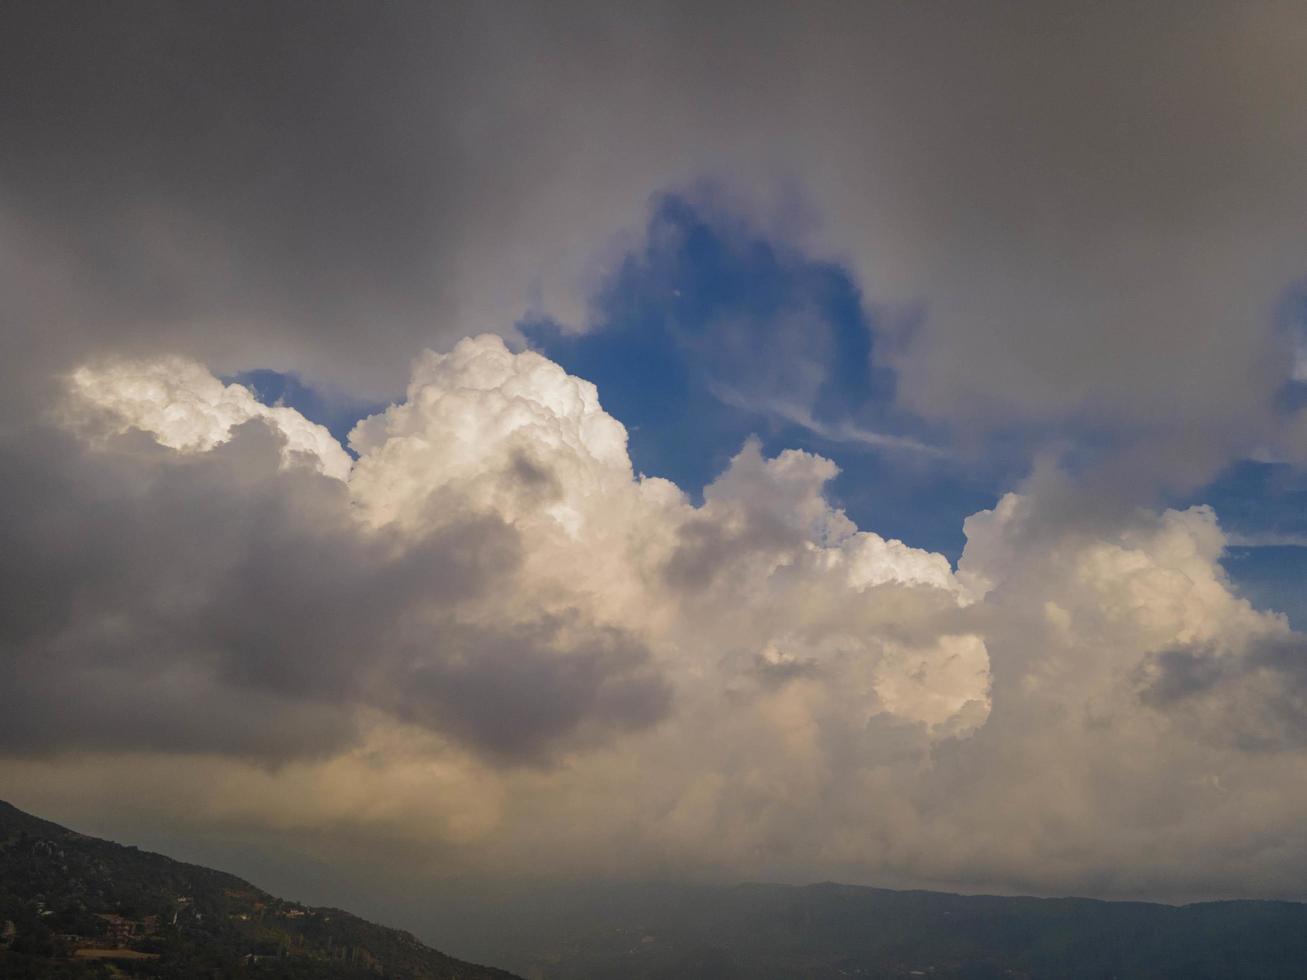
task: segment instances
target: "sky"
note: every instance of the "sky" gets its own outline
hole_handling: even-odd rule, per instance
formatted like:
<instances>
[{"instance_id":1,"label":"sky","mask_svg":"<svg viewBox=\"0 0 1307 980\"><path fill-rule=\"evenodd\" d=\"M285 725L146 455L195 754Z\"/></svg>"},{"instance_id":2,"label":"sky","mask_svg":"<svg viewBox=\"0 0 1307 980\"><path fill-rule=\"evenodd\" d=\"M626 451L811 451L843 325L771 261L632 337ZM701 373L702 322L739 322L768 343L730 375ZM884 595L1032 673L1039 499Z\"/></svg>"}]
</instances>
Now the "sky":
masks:
<instances>
[{"instance_id":1,"label":"sky","mask_svg":"<svg viewBox=\"0 0 1307 980\"><path fill-rule=\"evenodd\" d=\"M1307 230L1307 11L1297 2L645 4L51 3L0 9L0 798L78 828L196 858L218 857L270 889L331 887L334 900L505 878L779 880L1163 899L1307 896Z\"/></svg>"}]
</instances>

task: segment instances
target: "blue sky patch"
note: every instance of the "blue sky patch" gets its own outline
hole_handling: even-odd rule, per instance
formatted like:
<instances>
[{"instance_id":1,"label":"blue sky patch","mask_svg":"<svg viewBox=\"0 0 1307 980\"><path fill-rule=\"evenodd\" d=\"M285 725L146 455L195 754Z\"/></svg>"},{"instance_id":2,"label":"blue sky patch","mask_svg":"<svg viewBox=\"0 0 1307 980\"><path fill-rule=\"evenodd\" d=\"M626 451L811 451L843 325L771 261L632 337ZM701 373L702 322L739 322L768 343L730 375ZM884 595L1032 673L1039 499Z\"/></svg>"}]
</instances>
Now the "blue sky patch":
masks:
<instances>
[{"instance_id":1,"label":"blue sky patch","mask_svg":"<svg viewBox=\"0 0 1307 980\"><path fill-rule=\"evenodd\" d=\"M696 499L750 436L758 436L767 455L798 447L836 460L842 471L828 491L860 527L957 559L965 542L961 523L1017 483L1029 467L1031 447L1047 443L1033 430L990 434L983 452L956 453L942 432L895 408L895 374L876 359L876 317L848 270L769 239L722 210L684 196L666 195L655 201L642 245L627 254L594 299L594 329L580 335L545 320L518 324L531 345L572 373L596 383L605 409L627 426L636 471L670 479ZM1307 478L1290 466L1247 461L1234 465L1207 487L1172 504L1211 503L1233 541L1224 564L1237 585L1259 606L1283 610L1302 626L1307 617ZM291 373L257 369L228 379L248 385L264 404L286 404L327 427L342 443L357 420L385 407L322 394ZM1069 438L1063 425L1060 460L1074 472L1118 445L1112 435L1084 430ZM1307 301L1294 292L1283 311L1286 332L1307 322ZM1307 384L1289 382L1278 397L1290 409L1307 403Z\"/></svg>"},{"instance_id":2,"label":"blue sky patch","mask_svg":"<svg viewBox=\"0 0 1307 980\"><path fill-rule=\"evenodd\" d=\"M307 418L327 428L348 450L347 439L348 433L359 420L384 409L387 404L362 401L342 395L328 393L305 384L297 374L264 369L257 369L222 378L225 383L237 383L248 387L260 402L268 406L282 405L297 410Z\"/></svg>"},{"instance_id":3,"label":"blue sky patch","mask_svg":"<svg viewBox=\"0 0 1307 980\"><path fill-rule=\"evenodd\" d=\"M1232 465L1217 480L1182 503L1206 503L1212 506L1232 543L1221 562L1239 590L1258 607L1284 612L1296 628L1307 628L1307 475L1291 465L1248 460Z\"/></svg>"},{"instance_id":4,"label":"blue sky patch","mask_svg":"<svg viewBox=\"0 0 1307 980\"><path fill-rule=\"evenodd\" d=\"M962 548L961 518L995 502L994 483L971 475L942 448L941 434L894 408L895 375L875 359L874 318L849 271L835 263L814 260L762 236L743 223L683 197L668 194L655 203L643 246L627 255L595 300L595 330L572 335L545 321L521 325L531 344L571 373L597 383L604 408L628 426L632 459L638 471L671 479L696 498L751 435L757 435L769 455L788 447L807 449L835 459L843 470L830 492L860 526L956 557Z\"/></svg>"}]
</instances>

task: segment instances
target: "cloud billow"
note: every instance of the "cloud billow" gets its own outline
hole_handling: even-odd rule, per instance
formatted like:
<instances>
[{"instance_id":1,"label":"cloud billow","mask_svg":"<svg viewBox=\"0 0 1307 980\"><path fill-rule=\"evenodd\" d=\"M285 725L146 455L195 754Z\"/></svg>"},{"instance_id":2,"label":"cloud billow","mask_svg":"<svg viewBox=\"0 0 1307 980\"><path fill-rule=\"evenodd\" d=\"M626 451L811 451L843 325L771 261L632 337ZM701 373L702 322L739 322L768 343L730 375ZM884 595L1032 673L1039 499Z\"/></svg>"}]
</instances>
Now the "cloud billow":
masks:
<instances>
[{"instance_id":1,"label":"cloud billow","mask_svg":"<svg viewBox=\"0 0 1307 980\"><path fill-rule=\"evenodd\" d=\"M0 6L0 335L0 780L72 814L121 800L203 831L222 824L346 851L367 837L460 869L820 878L1133 895L1304 894L1301 635L1226 575L1233 541L1296 543L1305 425L1299 290L1306 263L1303 11L1293 4L1203 5L1185 17L1135 4L761 4L712 12L685 5L64 4ZM1228 495L1254 500L1246 527L1202 487L1235 461L1285 475L1284 493L1251 493L1236 467ZM334 399L265 405L247 386L291 373Z\"/></svg>"},{"instance_id":2,"label":"cloud billow","mask_svg":"<svg viewBox=\"0 0 1307 980\"><path fill-rule=\"evenodd\" d=\"M164 450L133 431L86 450L57 431L35 428L23 444L5 446L6 534L5 684L0 739L9 751L138 751L207 752L273 760L336 752L358 738L358 713L366 707L395 712L417 726L451 732L504 762L546 758L552 745L597 715L593 729L649 724L665 710L666 688L646 670L640 645L616 643L578 618L567 633L531 615L514 627L511 615L460 623L455 610L508 592L521 558L519 536L500 518L471 510L443 514L438 528L412 539L392 528L368 529L358 523L344 483L291 456L285 433L260 418L223 428L213 445ZM526 675L536 718L526 723L521 716ZM501 650L503 654L466 661L467 649ZM454 695L460 684L471 692L465 701Z\"/></svg>"},{"instance_id":3,"label":"cloud billow","mask_svg":"<svg viewBox=\"0 0 1307 980\"><path fill-rule=\"evenodd\" d=\"M1193 864L1195 853L1241 847L1242 816L1221 795L1285 784L1302 765L1295 674L1301 636L1234 593L1219 563L1225 538L1211 510L1084 509L1075 521L1076 487L1047 473L966 521L967 547L960 564L860 529L824 495L839 468L816 454L744 444L695 505L671 482L633 473L623 427L604 411L595 388L540 355L485 335L417 359L405 398L355 426L346 463L302 415L259 411L194 364L165 373L152 361L93 361L67 378L56 407L4 441L4 689L0 693L0 772L41 768L56 786L94 767L163 781L200 813L233 806L212 796L213 781L239 786L242 820L308 826L382 819L390 833L483 868L648 867L668 858L743 872L814 875L839 867L918 880L1000 880L1053 890L1096 875L1105 891L1222 888L1221 861ZM1252 860L1267 889L1292 870L1267 853ZM1297 816L1289 796L1260 811L1270 827ZM290 781L306 803L288 813L280 788Z\"/></svg>"}]
</instances>

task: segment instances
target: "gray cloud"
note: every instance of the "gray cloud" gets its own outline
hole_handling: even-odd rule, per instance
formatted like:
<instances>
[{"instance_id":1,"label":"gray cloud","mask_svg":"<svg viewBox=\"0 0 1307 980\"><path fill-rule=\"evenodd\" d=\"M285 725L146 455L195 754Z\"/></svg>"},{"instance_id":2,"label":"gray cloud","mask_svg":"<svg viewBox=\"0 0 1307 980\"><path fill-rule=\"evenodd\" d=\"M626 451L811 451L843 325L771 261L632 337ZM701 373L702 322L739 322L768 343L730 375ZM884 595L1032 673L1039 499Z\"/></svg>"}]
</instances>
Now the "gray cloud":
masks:
<instances>
[{"instance_id":1,"label":"gray cloud","mask_svg":"<svg viewBox=\"0 0 1307 980\"><path fill-rule=\"evenodd\" d=\"M529 306L583 320L586 293L602 275L617 234L638 227L650 193L716 174L748 193L788 179L807 206L777 205L774 230L849 261L876 300L918 310L917 318L889 318L885 343L906 406L966 430L1027 421L1090 420L1172 446L1186 424L1202 423L1203 447L1175 444L1171 455L1214 454L1201 471L1268 433L1271 393L1291 360L1271 315L1283 291L1307 270L1307 240L1300 229L1307 123L1298 93L1307 83L1307 18L1297 3L1189 4L1181 25L1168 5L1043 3L967 4L650 5L633 12L600 5L272 4L9 5L0 64L12 108L3 122L0 190L14 257L54 277L20 321L75 334L77 346L168 344L224 369L270 364L375 393L395 390L405 362L420 345L509 324Z\"/></svg>"},{"instance_id":2,"label":"gray cloud","mask_svg":"<svg viewBox=\"0 0 1307 980\"><path fill-rule=\"evenodd\" d=\"M1307 746L1307 638L1297 634L1251 638L1243 648L1233 651L1206 644L1171 648L1154 653L1139 669L1140 697L1145 703L1161 711L1175 713L1183 722L1198 728L1205 739L1256 751L1299 750Z\"/></svg>"},{"instance_id":3,"label":"gray cloud","mask_svg":"<svg viewBox=\"0 0 1307 980\"><path fill-rule=\"evenodd\" d=\"M1282 840L1302 823L1303 682L1296 639L1258 644L1279 622L1245 607L1218 570L1221 535L1210 514L1139 514L1140 487L1199 481L1229 458L1277 437L1270 400L1293 363L1271 311L1306 268L1307 18L1300 4L801 4L63 4L0 6L0 333L0 769L84 804L167 787L174 813L243 811L253 827L339 825L358 838L382 818L417 842L472 842L467 860L549 867L718 867L1114 891L1301 889L1301 848L1286 860ZM577 402L574 385L533 388L540 419L512 446L491 393L466 403L462 374L434 387L455 405L369 437L374 451L393 435L411 457L360 464L361 498L396 523L360 530L345 485L281 463L276 437L256 421L207 454L176 454L130 432L99 452L42 422L54 373L101 353L191 353L218 371L272 366L367 396L395 393L415 352L543 310L583 326L587 299L642 223L649 194L721 175L768 233L848 263L884 316L879 340L902 404L982 446L991 430L1091 432L1132 444L1086 479L1040 469L1018 502L975 520L957 584L943 558L842 537L813 477L792 492L743 461L736 496L693 509L654 481L632 483L615 426L583 439L595 417L558 418L543 406ZM443 736L437 753L387 743L363 761L343 755L376 713ZM341 764L297 796L244 761ZM605 748L542 779L523 766L595 744ZM78 755L141 752L89 790L86 776L111 768ZM984 680L965 652L992 665L993 712L978 699ZM651 737L624 757L613 735L638 729ZM481 756L443 765L445 738ZM779 349L771 387L797 384ZM796 191L767 210L774 180ZM742 673L757 690L729 702ZM983 637L984 651L939 637Z\"/></svg>"},{"instance_id":4,"label":"gray cloud","mask_svg":"<svg viewBox=\"0 0 1307 980\"><path fill-rule=\"evenodd\" d=\"M803 534L773 515L746 507L737 521L730 525L708 517L689 521L678 528L676 548L669 556L662 570L663 579L670 585L685 592L698 592L711 585L720 574L745 557L752 555L782 554L803 541Z\"/></svg>"},{"instance_id":5,"label":"gray cloud","mask_svg":"<svg viewBox=\"0 0 1307 980\"><path fill-rule=\"evenodd\" d=\"M820 665L815 659L786 657L772 659L760 654L755 656L748 673L764 687L778 687L799 679L816 677L821 671Z\"/></svg>"},{"instance_id":6,"label":"gray cloud","mask_svg":"<svg viewBox=\"0 0 1307 980\"><path fill-rule=\"evenodd\" d=\"M565 631L550 618L461 623L454 613L463 605L508 589L521 558L517 534L499 518L467 512L425 535L364 531L351 521L346 485L302 467L280 469L280 440L262 421L237 426L231 440L207 454L177 455L133 432L94 452L61 433L39 425L0 446L0 513L0 665L7 679L0 693L0 752L139 749L219 753L275 760L338 751L355 739L359 709L375 708L460 740L500 761L544 761L561 742L653 723L667 710L668 691L637 642L577 620Z\"/></svg>"},{"instance_id":7,"label":"gray cloud","mask_svg":"<svg viewBox=\"0 0 1307 980\"><path fill-rule=\"evenodd\" d=\"M450 630L442 638L444 656L417 660L390 694L398 716L420 722L435 718L444 729L507 760L538 760L560 744L611 730L640 729L664 718L670 706L671 688L650 668L648 651L635 639L615 629L595 629L547 618L524 626L494 631ZM566 636L580 626L580 637Z\"/></svg>"}]
</instances>

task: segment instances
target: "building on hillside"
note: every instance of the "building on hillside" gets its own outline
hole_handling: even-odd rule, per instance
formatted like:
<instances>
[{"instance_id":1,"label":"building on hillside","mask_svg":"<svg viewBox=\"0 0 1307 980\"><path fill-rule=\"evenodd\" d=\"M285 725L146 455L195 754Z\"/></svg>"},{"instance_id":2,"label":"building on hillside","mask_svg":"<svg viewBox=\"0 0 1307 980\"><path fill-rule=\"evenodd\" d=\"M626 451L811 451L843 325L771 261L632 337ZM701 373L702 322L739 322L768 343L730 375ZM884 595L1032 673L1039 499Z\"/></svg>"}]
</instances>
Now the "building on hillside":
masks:
<instances>
[{"instance_id":1,"label":"building on hillside","mask_svg":"<svg viewBox=\"0 0 1307 980\"><path fill-rule=\"evenodd\" d=\"M131 941L136 935L137 923L132 920L116 914L102 914L96 914L105 924L106 932L109 938L121 946Z\"/></svg>"}]
</instances>

